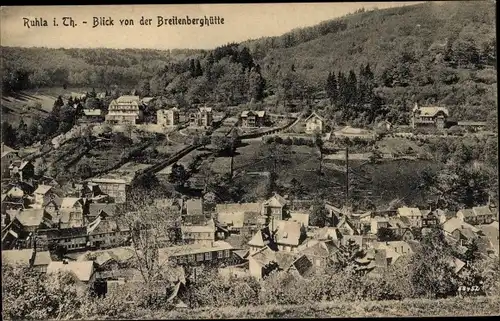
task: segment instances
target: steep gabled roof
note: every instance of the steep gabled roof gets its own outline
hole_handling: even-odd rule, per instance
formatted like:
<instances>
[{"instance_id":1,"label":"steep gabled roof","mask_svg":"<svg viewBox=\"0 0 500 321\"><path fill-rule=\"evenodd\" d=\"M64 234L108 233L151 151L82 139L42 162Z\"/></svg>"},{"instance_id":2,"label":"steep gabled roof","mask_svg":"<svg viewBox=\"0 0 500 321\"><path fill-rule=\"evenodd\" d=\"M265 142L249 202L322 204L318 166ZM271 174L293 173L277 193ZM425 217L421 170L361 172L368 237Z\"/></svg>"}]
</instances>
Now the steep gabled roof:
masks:
<instances>
[{"instance_id":1,"label":"steep gabled roof","mask_svg":"<svg viewBox=\"0 0 500 321\"><path fill-rule=\"evenodd\" d=\"M306 122L310 119L313 118L317 118L322 121L324 121L324 118L316 113L314 110L305 120Z\"/></svg>"},{"instance_id":2,"label":"steep gabled roof","mask_svg":"<svg viewBox=\"0 0 500 321\"><path fill-rule=\"evenodd\" d=\"M264 203L265 206L276 207L284 207L287 203L287 202L283 197L276 193L274 195L265 202Z\"/></svg>"}]
</instances>

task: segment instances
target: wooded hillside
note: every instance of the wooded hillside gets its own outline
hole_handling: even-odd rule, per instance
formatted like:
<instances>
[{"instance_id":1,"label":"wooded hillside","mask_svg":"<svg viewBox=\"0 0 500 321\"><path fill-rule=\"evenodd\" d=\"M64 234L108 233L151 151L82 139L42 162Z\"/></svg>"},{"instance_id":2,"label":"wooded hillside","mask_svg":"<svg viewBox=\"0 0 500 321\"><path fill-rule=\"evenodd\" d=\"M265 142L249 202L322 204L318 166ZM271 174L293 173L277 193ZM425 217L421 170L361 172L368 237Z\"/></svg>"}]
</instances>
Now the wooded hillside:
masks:
<instances>
[{"instance_id":1,"label":"wooded hillside","mask_svg":"<svg viewBox=\"0 0 500 321\"><path fill-rule=\"evenodd\" d=\"M427 3L410 6L365 12L361 11L311 27L295 30L280 36L247 41L240 44L227 44L210 51L194 50L174 50L170 51L148 50L14 48L2 48L3 70L2 90L4 94L28 88L61 85L108 88L114 85L123 88L136 88L141 95L164 96L166 100L159 100L157 108L163 108L168 100L175 100L181 108L196 103L209 103L224 106L261 101L295 111L310 105L314 98L330 98L313 108L322 109L326 117L361 125L384 119L397 123L406 123L409 111L417 101L420 105L440 104L448 107L453 118L464 120L486 120L495 117L497 101L495 7L492 1Z\"/></svg>"}]
</instances>

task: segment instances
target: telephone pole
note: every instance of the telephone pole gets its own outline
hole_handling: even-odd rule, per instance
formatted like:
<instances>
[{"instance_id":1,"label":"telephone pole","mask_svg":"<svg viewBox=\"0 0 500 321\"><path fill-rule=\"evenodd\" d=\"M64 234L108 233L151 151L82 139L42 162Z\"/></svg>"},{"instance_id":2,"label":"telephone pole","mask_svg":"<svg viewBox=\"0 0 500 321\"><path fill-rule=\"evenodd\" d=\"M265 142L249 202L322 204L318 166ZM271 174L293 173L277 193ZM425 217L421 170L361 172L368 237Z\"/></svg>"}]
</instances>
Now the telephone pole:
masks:
<instances>
[{"instance_id":1,"label":"telephone pole","mask_svg":"<svg viewBox=\"0 0 500 321\"><path fill-rule=\"evenodd\" d=\"M345 155L346 170L346 174L345 199L345 204L346 208L348 206L349 198L349 161L348 156L349 158L349 147L347 144L346 149Z\"/></svg>"}]
</instances>

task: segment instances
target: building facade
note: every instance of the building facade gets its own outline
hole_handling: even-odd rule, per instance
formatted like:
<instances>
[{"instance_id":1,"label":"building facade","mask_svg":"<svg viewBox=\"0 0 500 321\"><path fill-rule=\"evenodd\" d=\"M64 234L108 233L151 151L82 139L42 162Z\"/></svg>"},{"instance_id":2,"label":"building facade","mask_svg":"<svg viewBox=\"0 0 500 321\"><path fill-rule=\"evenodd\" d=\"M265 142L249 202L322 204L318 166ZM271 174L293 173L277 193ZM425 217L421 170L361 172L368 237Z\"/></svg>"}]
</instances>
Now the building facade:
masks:
<instances>
[{"instance_id":1,"label":"building facade","mask_svg":"<svg viewBox=\"0 0 500 321\"><path fill-rule=\"evenodd\" d=\"M163 109L157 111L157 124L163 126L167 127L171 127L175 126L179 124L179 111L176 107L165 110Z\"/></svg>"},{"instance_id":2,"label":"building facade","mask_svg":"<svg viewBox=\"0 0 500 321\"><path fill-rule=\"evenodd\" d=\"M442 107L419 107L416 103L412 113L411 124L412 128L427 126L434 126L439 129L444 129L446 121L449 116L448 108Z\"/></svg>"},{"instance_id":3,"label":"building facade","mask_svg":"<svg viewBox=\"0 0 500 321\"><path fill-rule=\"evenodd\" d=\"M110 103L106 117L106 122L113 124L131 124L133 125L141 121L143 116L143 113L140 108L140 101L139 96L121 96Z\"/></svg>"}]
</instances>

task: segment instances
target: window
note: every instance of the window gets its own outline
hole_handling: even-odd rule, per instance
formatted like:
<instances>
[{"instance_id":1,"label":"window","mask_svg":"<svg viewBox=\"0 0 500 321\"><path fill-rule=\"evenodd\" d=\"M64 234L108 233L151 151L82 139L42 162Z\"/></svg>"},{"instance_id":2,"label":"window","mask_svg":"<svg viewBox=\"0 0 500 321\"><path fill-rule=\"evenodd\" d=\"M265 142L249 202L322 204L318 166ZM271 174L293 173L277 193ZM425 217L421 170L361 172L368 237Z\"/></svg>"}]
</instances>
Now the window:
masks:
<instances>
[{"instance_id":1,"label":"window","mask_svg":"<svg viewBox=\"0 0 500 321\"><path fill-rule=\"evenodd\" d=\"M230 251L228 250L224 250L224 256L227 258L229 258L230 254Z\"/></svg>"},{"instance_id":2,"label":"window","mask_svg":"<svg viewBox=\"0 0 500 321\"><path fill-rule=\"evenodd\" d=\"M206 261L211 260L212 257L211 252L207 252L206 254L205 252L205 259Z\"/></svg>"},{"instance_id":3,"label":"window","mask_svg":"<svg viewBox=\"0 0 500 321\"><path fill-rule=\"evenodd\" d=\"M219 251L217 252L218 254L218 258L221 259L225 256L224 255L223 251Z\"/></svg>"},{"instance_id":4,"label":"window","mask_svg":"<svg viewBox=\"0 0 500 321\"><path fill-rule=\"evenodd\" d=\"M196 259L198 262L203 261L204 256L203 256L202 252L201 254L197 254L196 257Z\"/></svg>"}]
</instances>

